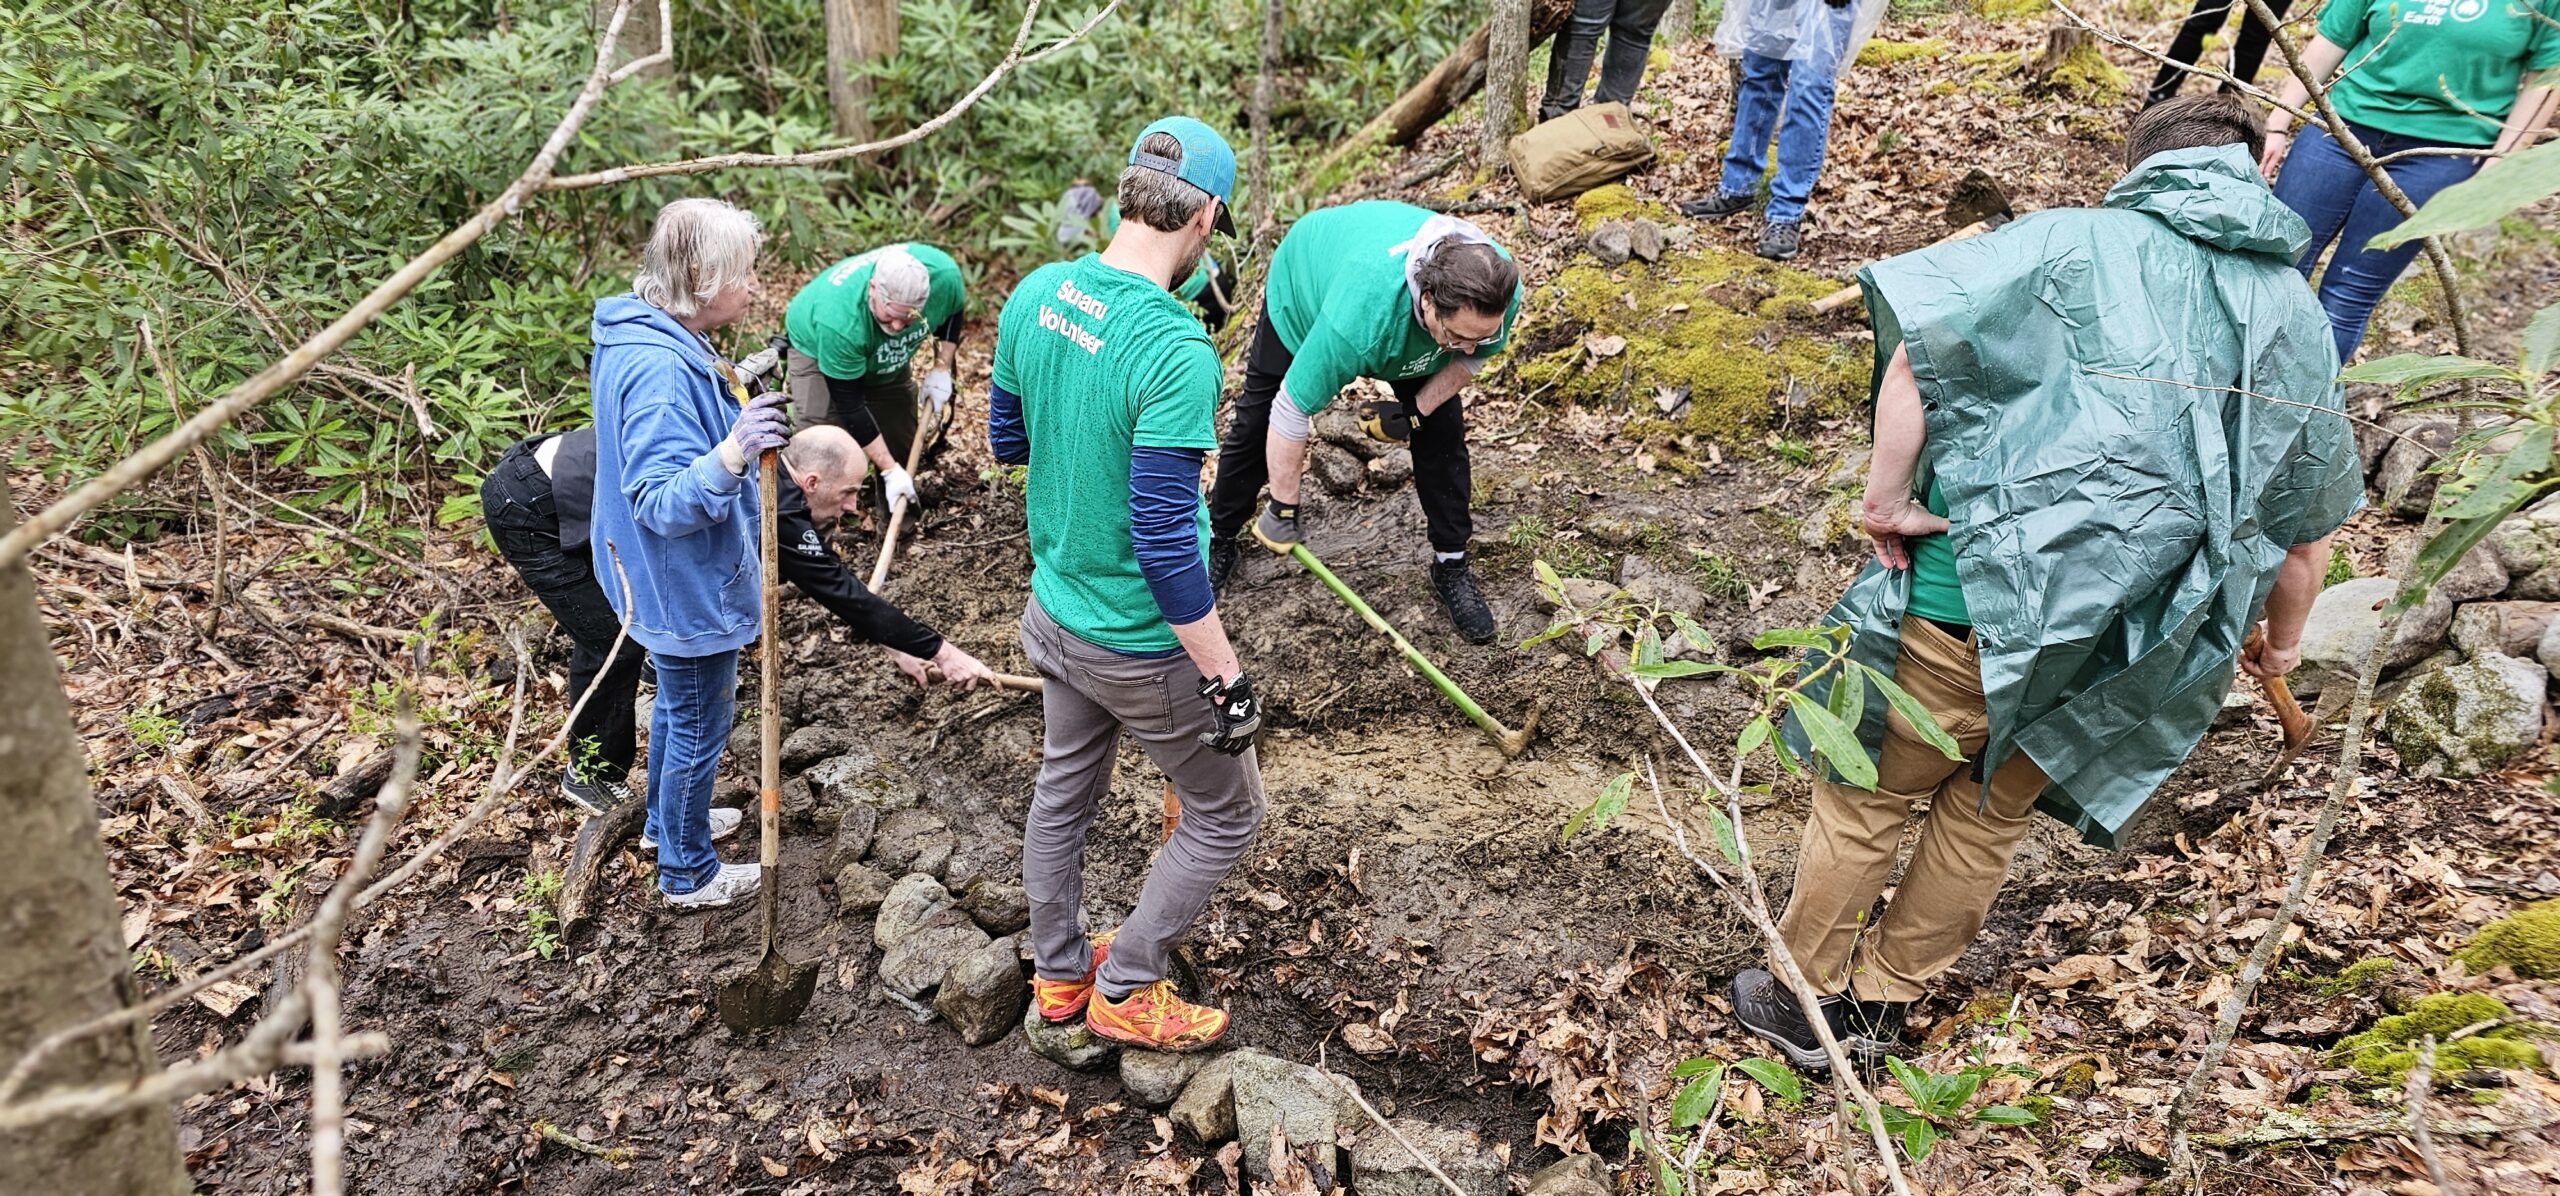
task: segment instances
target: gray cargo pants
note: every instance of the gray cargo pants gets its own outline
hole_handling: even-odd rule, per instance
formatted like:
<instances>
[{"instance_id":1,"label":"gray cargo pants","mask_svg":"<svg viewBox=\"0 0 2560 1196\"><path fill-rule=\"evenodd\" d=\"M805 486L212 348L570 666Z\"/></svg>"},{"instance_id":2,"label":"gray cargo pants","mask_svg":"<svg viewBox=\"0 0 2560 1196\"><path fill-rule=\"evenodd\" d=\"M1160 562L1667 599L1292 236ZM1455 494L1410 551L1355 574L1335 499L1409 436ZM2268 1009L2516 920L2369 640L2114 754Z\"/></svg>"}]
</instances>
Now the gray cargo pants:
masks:
<instances>
[{"instance_id":1,"label":"gray cargo pants","mask_svg":"<svg viewBox=\"0 0 2560 1196\"><path fill-rule=\"evenodd\" d=\"M1181 821L1148 870L1137 906L1114 939L1098 984L1115 999L1167 975L1167 955L1253 840L1264 813L1265 795L1255 750L1231 757L1214 752L1195 738L1215 722L1210 705L1197 695L1201 675L1185 654L1153 659L1127 656L1082 640L1053 621L1034 598L1020 620L1026 657L1044 681L1045 756L1026 818L1023 865L1030 910L1035 971L1053 980L1082 979L1093 953L1081 921L1085 839L1111 783L1120 731L1126 727L1171 781L1181 801Z\"/></svg>"}]
</instances>

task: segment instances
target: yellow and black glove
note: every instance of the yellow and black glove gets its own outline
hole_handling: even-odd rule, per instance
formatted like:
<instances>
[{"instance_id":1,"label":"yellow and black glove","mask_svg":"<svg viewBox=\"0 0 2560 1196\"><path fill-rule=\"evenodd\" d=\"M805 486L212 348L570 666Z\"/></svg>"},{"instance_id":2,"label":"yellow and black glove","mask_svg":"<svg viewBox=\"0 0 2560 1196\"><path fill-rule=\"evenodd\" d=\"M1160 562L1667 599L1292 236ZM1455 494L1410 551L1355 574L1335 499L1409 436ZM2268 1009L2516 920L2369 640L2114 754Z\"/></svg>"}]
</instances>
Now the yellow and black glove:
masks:
<instances>
[{"instance_id":1,"label":"yellow and black glove","mask_svg":"<svg viewBox=\"0 0 2560 1196\"><path fill-rule=\"evenodd\" d=\"M1360 407L1359 422L1365 433L1374 440L1391 443L1408 443L1421 416L1399 399L1366 401Z\"/></svg>"}]
</instances>

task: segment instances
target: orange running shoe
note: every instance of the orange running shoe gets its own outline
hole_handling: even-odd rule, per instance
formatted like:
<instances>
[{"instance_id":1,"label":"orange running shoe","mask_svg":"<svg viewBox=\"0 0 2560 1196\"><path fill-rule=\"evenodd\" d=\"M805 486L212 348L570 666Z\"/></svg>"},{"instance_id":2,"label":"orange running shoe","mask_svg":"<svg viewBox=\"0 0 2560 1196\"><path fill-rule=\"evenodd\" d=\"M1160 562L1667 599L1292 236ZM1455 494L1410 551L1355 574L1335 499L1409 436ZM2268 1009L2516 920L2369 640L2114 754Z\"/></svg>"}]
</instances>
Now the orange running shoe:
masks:
<instances>
[{"instance_id":1,"label":"orange running shoe","mask_svg":"<svg viewBox=\"0 0 2560 1196\"><path fill-rule=\"evenodd\" d=\"M1107 956L1109 945L1116 934L1116 929L1092 936L1093 953L1091 966L1082 978L1068 981L1052 980L1035 976L1032 981L1033 1002L1041 1017L1050 1022L1064 1022L1084 1013L1093 991L1095 975Z\"/></svg>"},{"instance_id":2,"label":"orange running shoe","mask_svg":"<svg viewBox=\"0 0 2560 1196\"><path fill-rule=\"evenodd\" d=\"M1214 1044L1223 1034L1230 1020L1226 1011L1182 1001L1169 980L1158 980L1117 1001L1097 992L1090 999L1086 1024L1093 1033L1125 1044L1171 1053L1196 1051Z\"/></svg>"}]
</instances>

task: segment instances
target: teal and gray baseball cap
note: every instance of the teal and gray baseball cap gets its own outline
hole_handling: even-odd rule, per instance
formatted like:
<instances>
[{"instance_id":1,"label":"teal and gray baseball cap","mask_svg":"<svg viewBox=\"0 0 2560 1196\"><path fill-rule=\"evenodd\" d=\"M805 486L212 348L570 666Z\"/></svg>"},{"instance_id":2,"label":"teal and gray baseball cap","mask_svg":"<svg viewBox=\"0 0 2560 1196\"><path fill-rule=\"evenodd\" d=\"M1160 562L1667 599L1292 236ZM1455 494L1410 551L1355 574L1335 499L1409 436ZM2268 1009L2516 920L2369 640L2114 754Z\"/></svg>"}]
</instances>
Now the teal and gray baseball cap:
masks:
<instances>
[{"instance_id":1,"label":"teal and gray baseball cap","mask_svg":"<svg viewBox=\"0 0 2560 1196\"><path fill-rule=\"evenodd\" d=\"M1229 208L1237 172L1236 157L1228 142L1206 124L1189 116L1170 116L1158 120L1143 129L1133 142L1127 164L1170 174L1219 200L1215 226L1218 232L1235 235ZM1164 132L1180 142L1178 157L1144 153L1140 148L1150 135Z\"/></svg>"}]
</instances>

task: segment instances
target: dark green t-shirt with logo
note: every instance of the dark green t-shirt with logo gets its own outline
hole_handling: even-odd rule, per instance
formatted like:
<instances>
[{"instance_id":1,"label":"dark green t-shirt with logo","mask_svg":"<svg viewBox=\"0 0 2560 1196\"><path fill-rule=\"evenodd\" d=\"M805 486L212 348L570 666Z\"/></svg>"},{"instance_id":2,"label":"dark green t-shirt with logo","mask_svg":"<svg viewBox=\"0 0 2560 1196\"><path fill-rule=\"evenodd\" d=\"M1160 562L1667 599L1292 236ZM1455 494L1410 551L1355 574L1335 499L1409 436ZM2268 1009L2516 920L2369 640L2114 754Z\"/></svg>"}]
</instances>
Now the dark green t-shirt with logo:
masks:
<instances>
[{"instance_id":1,"label":"dark green t-shirt with logo","mask_svg":"<svg viewBox=\"0 0 2560 1196\"><path fill-rule=\"evenodd\" d=\"M2407 137L2466 146L2491 146L2515 102L2525 74L2560 65L2560 0L2331 0L2320 12L2318 34L2346 51L2330 94L2340 114L2350 121Z\"/></svg>"},{"instance_id":2,"label":"dark green t-shirt with logo","mask_svg":"<svg viewBox=\"0 0 2560 1196\"><path fill-rule=\"evenodd\" d=\"M1382 200L1353 203L1311 212L1294 223L1275 252L1265 286L1266 311L1283 345L1294 357L1282 385L1294 404L1310 415L1321 409L1354 380L1365 376L1394 382L1436 373L1451 357L1422 326L1407 280L1408 254L1401 249L1435 213L1413 205ZM1470 356L1485 359L1505 347L1519 310L1520 294L1516 287L1498 333Z\"/></svg>"},{"instance_id":3,"label":"dark green t-shirt with logo","mask_svg":"<svg viewBox=\"0 0 2560 1196\"><path fill-rule=\"evenodd\" d=\"M919 242L880 247L839 261L810 280L795 295L785 311L786 331L794 348L816 360L824 376L849 381L903 372L921 341L964 307L964 279L956 262L942 250ZM879 256L891 249L904 249L925 267L929 282L928 297L915 318L896 334L884 332L871 312L867 291Z\"/></svg>"}]
</instances>

